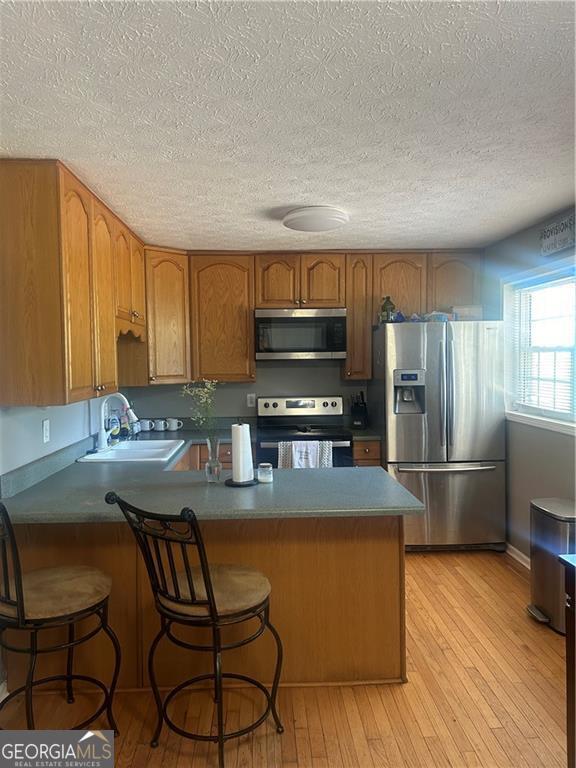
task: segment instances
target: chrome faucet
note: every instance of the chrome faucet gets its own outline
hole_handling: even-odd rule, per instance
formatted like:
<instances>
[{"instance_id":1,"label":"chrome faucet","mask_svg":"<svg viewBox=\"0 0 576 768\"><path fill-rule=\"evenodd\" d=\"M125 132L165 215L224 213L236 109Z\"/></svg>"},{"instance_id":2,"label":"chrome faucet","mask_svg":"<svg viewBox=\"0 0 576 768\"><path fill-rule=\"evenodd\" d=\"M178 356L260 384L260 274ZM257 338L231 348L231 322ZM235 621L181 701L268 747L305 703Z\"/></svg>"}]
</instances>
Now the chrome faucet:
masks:
<instances>
[{"instance_id":1,"label":"chrome faucet","mask_svg":"<svg viewBox=\"0 0 576 768\"><path fill-rule=\"evenodd\" d=\"M122 393L118 392L107 396L101 401L100 408L100 426L97 438L97 443L96 450L101 451L108 448L108 438L112 431L106 429L106 419L105 417L106 407L110 399L117 398L126 406L127 410L128 422L132 424L139 420L138 419L131 407L129 402L125 396Z\"/></svg>"}]
</instances>

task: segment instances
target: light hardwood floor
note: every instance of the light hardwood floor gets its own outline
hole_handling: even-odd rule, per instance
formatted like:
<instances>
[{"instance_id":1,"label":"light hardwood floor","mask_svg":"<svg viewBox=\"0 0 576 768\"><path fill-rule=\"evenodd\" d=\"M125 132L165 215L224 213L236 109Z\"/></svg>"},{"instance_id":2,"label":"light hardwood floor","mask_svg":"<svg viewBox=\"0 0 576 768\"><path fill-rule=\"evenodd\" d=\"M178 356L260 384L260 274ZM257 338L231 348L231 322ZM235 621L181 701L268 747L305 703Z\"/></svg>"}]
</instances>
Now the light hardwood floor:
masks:
<instances>
[{"instance_id":1,"label":"light hardwood floor","mask_svg":"<svg viewBox=\"0 0 576 768\"><path fill-rule=\"evenodd\" d=\"M528 619L525 609L529 596L528 572L505 555L485 553L408 554L406 562L407 577L408 683L404 685L283 688L280 693L280 713L287 730L279 737L268 723L254 734L227 744L227 768L336 768L421 767L550 768L566 766L565 735L564 638ZM216 767L216 747L183 739L164 729L158 749L148 747L155 712L150 694L118 693L116 708L121 734L116 743L116 765L126 768L160 767L179 768ZM180 697L174 704L174 718L189 728L213 728L211 699L202 692ZM38 727L65 727L70 710L61 696L45 695L37 697ZM242 689L228 694L227 727L235 728L252 718L256 702ZM3 718L3 727L22 727L22 709L15 706ZM79 697L78 708L86 706L87 695Z\"/></svg>"}]
</instances>

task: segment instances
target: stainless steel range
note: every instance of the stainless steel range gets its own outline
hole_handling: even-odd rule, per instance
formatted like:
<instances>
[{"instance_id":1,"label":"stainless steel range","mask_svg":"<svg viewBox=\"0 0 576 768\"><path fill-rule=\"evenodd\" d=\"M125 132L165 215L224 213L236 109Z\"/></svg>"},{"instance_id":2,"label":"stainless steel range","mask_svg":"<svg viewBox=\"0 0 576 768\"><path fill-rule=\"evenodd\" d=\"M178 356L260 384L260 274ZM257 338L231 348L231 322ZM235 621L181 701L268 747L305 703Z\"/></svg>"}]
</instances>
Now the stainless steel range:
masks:
<instances>
[{"instance_id":1,"label":"stainless steel range","mask_svg":"<svg viewBox=\"0 0 576 768\"><path fill-rule=\"evenodd\" d=\"M343 397L325 396L299 396L295 397L257 397L257 429L256 458L257 462L270 462L274 467L278 467L278 442L311 440L320 441L330 441L332 445L333 466L353 466L352 445L352 432L344 427Z\"/></svg>"}]
</instances>

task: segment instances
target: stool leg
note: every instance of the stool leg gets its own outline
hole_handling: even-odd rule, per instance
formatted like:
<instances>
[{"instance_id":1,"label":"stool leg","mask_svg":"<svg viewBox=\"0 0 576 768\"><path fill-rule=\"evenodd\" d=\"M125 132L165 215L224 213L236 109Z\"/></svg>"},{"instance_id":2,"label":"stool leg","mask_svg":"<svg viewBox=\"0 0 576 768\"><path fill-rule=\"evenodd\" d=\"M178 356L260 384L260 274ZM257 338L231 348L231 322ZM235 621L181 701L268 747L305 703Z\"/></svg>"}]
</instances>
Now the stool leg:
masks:
<instances>
[{"instance_id":1,"label":"stool leg","mask_svg":"<svg viewBox=\"0 0 576 768\"><path fill-rule=\"evenodd\" d=\"M277 648L277 660L271 694L271 708L273 717L276 724L276 729L278 733L284 733L284 728L280 720L277 710L277 693L280 679L283 660L283 646L279 635L274 626L270 623L268 615L266 613L266 625L271 632L275 639Z\"/></svg>"},{"instance_id":2,"label":"stool leg","mask_svg":"<svg viewBox=\"0 0 576 768\"><path fill-rule=\"evenodd\" d=\"M67 649L67 669L66 673L67 679L66 678L67 703L74 703L74 698L72 680L71 676L73 672L73 667L74 647L72 646ZM68 627L68 643L73 643L75 638L75 626L72 622Z\"/></svg>"},{"instance_id":3,"label":"stool leg","mask_svg":"<svg viewBox=\"0 0 576 768\"><path fill-rule=\"evenodd\" d=\"M215 693L215 700L217 708L218 748L218 752L219 768L224 768L224 724L223 701L222 679L221 648L221 643L220 630L214 626L213 633L214 659Z\"/></svg>"},{"instance_id":4,"label":"stool leg","mask_svg":"<svg viewBox=\"0 0 576 768\"><path fill-rule=\"evenodd\" d=\"M37 660L37 631L32 631L31 636L30 658L28 671L25 686L25 700L27 727L30 731L35 729L32 698L34 674Z\"/></svg>"},{"instance_id":5,"label":"stool leg","mask_svg":"<svg viewBox=\"0 0 576 768\"><path fill-rule=\"evenodd\" d=\"M113 699L118 679L121 663L121 646L115 633L108 623L108 613L107 606L102 616L102 626L103 630L108 636L113 644L115 655L114 671L111 683L108 691L106 705L108 721L116 736L120 734L112 710Z\"/></svg>"},{"instance_id":6,"label":"stool leg","mask_svg":"<svg viewBox=\"0 0 576 768\"><path fill-rule=\"evenodd\" d=\"M161 617L161 628L151 645L148 660L148 667L149 677L158 713L158 720L151 742L151 747L157 747L163 723L163 706L156 680L154 670L154 655L158 644L165 634L169 626L165 619Z\"/></svg>"}]
</instances>

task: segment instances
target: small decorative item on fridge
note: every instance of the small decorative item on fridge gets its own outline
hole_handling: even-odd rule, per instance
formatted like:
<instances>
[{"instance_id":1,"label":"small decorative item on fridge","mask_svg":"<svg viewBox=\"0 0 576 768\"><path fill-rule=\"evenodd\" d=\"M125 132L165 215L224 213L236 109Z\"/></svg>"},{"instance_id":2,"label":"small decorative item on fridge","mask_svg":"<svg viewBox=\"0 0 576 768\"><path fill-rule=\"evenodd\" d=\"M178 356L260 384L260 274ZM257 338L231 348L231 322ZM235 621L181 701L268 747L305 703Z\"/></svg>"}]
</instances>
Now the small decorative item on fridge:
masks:
<instances>
[{"instance_id":1,"label":"small decorative item on fridge","mask_svg":"<svg viewBox=\"0 0 576 768\"><path fill-rule=\"evenodd\" d=\"M217 438L216 421L214 414L214 398L217 381L204 379L187 384L182 388L182 394L191 398L192 402L192 414L191 419L194 425L205 433L208 452L208 459L205 464L205 471L207 482L218 482L221 474L222 464L219 458L219 439Z\"/></svg>"},{"instance_id":2,"label":"small decorative item on fridge","mask_svg":"<svg viewBox=\"0 0 576 768\"><path fill-rule=\"evenodd\" d=\"M381 310L379 314L379 320L380 324L394 321L395 308L396 309L395 305L392 301L390 295L383 297L382 301Z\"/></svg>"}]
</instances>

